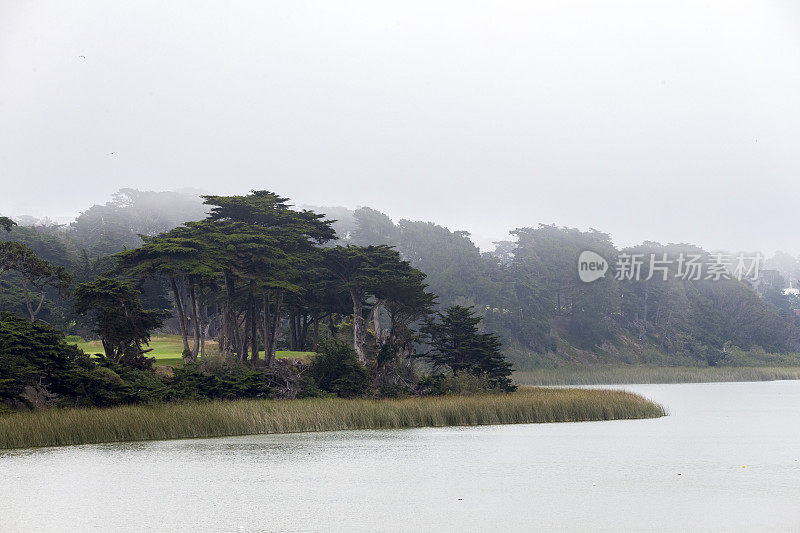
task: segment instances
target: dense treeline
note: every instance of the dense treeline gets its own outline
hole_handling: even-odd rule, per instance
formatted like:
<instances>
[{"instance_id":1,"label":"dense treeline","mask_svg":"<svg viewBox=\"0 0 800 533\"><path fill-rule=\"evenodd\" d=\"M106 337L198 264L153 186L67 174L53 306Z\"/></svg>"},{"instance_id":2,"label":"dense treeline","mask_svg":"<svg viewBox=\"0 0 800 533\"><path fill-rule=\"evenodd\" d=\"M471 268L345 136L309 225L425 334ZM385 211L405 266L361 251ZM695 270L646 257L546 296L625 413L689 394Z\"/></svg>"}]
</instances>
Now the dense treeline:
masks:
<instances>
[{"instance_id":1,"label":"dense treeline","mask_svg":"<svg viewBox=\"0 0 800 533\"><path fill-rule=\"evenodd\" d=\"M209 209L196 194L173 192L144 192L131 189L122 189L106 204L93 206L82 213L68 226L59 225L48 219L39 220L28 216L19 217L16 224L6 217L8 225L3 224L0 216L0 230L0 242L17 242L30 247L38 258L68 271L75 283L90 281L114 266L111 254L142 245L142 236L154 236L169 230L187 221L203 219ZM75 312L72 302L59 296L57 288L45 287L45 296L38 318L66 332L87 335L91 328L88 322ZM19 273L12 271L0 275L0 309L22 314L28 313ZM149 307L164 308L171 306L163 283L150 280L142 285L144 303Z\"/></svg>"},{"instance_id":2,"label":"dense treeline","mask_svg":"<svg viewBox=\"0 0 800 533\"><path fill-rule=\"evenodd\" d=\"M311 208L314 216L294 249L286 248L286 239L260 266L252 261L252 252L262 245L254 236L236 231L236 224L254 224L269 228L270 220L255 220L242 205L203 203L199 197L175 193L146 193L124 189L108 204L88 209L70 227L16 226L0 238L25 243L42 259L65 269L78 285L110 272L133 278L144 309L173 309L172 316L164 319L164 330L182 334L191 359L204 349L203 339L219 338L224 350L244 360L259 351L271 358L277 348L316 351L322 339L335 338L350 315L354 347L363 361L365 337L410 353L414 338L405 329L422 315L414 312L393 326L392 318L410 312L387 295L399 280L380 288L374 283L387 273L371 279L352 278L349 268L366 259L346 247L376 247L372 269L405 267L404 282L414 287L413 272L424 273L427 292L437 295L436 303L417 301L411 307L440 310L453 305L474 306L482 317L482 330L498 334L518 368L564 361L644 361L656 363L685 360L714 364L727 358L732 346L779 352L797 351L800 328L792 309L800 306L779 292L798 271L797 259L780 253L771 262L775 278L755 289L745 281L617 280L610 276L590 284L580 282L575 271L578 253L591 249L612 262L623 253L708 252L692 247L646 243L628 250L617 250L606 233L544 225L512 231L517 240L500 242L494 252L482 254L465 232L453 231L429 222L397 221L373 209ZM71 334L90 335L94 327L88 314L80 315L55 286L29 292L37 317ZM0 277L0 309L30 315L19 274L10 272ZM169 264L157 255L173 246L176 253L201 253L208 261L191 265ZM213 258L208 248L237 247L238 255ZM285 205L275 212L291 218L307 216ZM112 255L125 250L126 274ZM360 299L376 303L356 310Z\"/></svg>"},{"instance_id":3,"label":"dense treeline","mask_svg":"<svg viewBox=\"0 0 800 533\"><path fill-rule=\"evenodd\" d=\"M0 384L0 402L10 407L52 405L109 405L179 399L235 398L268 396L285 398L331 394L343 397L436 394L474 390L512 391L510 364L506 362L496 335L479 332L480 319L471 308L453 306L444 314L433 314L436 296L427 290L424 274L405 261L395 249L385 245L326 244L336 239L333 222L310 210L292 210L286 199L265 190L242 196L203 196L208 216L153 235L140 235L141 245L92 260L84 248L82 255L93 267L77 273L78 282L71 295L72 277L67 268L38 257L32 246L11 239L0 244L0 270L13 273L8 289L18 282L25 297L29 319L7 312L0 317ZM103 353L91 358L66 343L61 333L38 317L50 287L63 302L71 300L74 317L66 327L87 328L102 341ZM172 316L182 336L184 365L165 375L155 373L148 346L153 331L161 329ZM291 348L303 348L310 338L317 355L309 363L275 360L278 337L288 338ZM149 307L142 295L150 282L150 301L168 302L158 290L166 286L174 310ZM31 286L38 290L40 303L36 312L31 310ZM57 238L55 233L43 232L67 248L73 233ZM216 357L206 353L208 337L215 337ZM11 222L3 226L13 239L17 231ZM35 242L38 232L31 230L21 232ZM328 332L319 331L326 320Z\"/></svg>"},{"instance_id":4,"label":"dense treeline","mask_svg":"<svg viewBox=\"0 0 800 533\"><path fill-rule=\"evenodd\" d=\"M673 269L665 282L660 276L649 278L649 265L643 265L639 280L617 280L612 274L592 283L581 282L577 274L578 257L583 250L593 250L613 264L620 254L664 255L696 254L705 262L711 254L691 245L663 245L649 241L633 248L617 250L608 234L547 225L511 231L517 241L501 241L494 252L481 254L466 232L453 232L436 224L401 220L395 224L388 216L369 208L359 208L348 219L337 222L348 231L348 241L358 244L387 243L394 246L412 265L426 273L430 289L437 294L441 305L462 304L481 308L486 328L499 334L518 367L548 365L570 360L576 362L647 362L651 363L692 362L715 365L729 357L730 347L781 352L800 350L800 324L793 310L800 306L795 297L780 292L798 272L799 260L780 253L770 261L758 288L734 277L718 280L687 280L675 278Z\"/></svg>"}]
</instances>

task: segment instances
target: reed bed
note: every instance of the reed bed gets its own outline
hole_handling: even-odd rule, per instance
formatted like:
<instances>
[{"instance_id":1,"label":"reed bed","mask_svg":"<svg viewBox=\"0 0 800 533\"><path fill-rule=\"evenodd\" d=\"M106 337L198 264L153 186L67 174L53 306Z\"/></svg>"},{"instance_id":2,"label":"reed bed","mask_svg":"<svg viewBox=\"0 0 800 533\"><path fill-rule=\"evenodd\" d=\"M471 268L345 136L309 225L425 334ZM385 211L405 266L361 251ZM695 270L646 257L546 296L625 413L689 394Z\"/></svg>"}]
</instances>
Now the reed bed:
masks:
<instances>
[{"instance_id":1,"label":"reed bed","mask_svg":"<svg viewBox=\"0 0 800 533\"><path fill-rule=\"evenodd\" d=\"M665 412L662 407L638 395L623 391L570 389L553 389L522 387L516 392L504 395L448 396L385 400L351 399L252 400L160 404L152 406L129 406L101 409L50 409L0 416L0 449L114 442L320 431L557 422L650 418L663 416Z\"/></svg>"},{"instance_id":2,"label":"reed bed","mask_svg":"<svg viewBox=\"0 0 800 533\"><path fill-rule=\"evenodd\" d=\"M582 366L551 368L544 368L532 371L516 372L513 377L515 382L522 385L537 386L580 385L637 384L680 383L724 382L790 380L800 379L800 367L661 367L638 365L634 366Z\"/></svg>"}]
</instances>

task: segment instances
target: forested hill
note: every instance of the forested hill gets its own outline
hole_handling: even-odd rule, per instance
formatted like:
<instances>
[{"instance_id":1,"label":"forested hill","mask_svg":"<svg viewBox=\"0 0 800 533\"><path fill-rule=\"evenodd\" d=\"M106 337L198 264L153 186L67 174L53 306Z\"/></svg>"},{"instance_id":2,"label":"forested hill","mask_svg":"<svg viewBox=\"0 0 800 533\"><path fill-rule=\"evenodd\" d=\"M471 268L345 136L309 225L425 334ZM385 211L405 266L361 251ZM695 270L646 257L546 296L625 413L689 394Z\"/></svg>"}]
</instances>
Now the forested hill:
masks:
<instances>
[{"instance_id":1,"label":"forested hill","mask_svg":"<svg viewBox=\"0 0 800 533\"><path fill-rule=\"evenodd\" d=\"M394 221L384 214L366 207L351 212L336 208L337 232L353 244L391 243L415 267L426 273L430 289L439 296L440 305L475 305L483 311L485 324L504 339L507 351L519 368L565 362L615 362L669 364L718 363L737 349L783 353L799 350L800 320L792 310L800 308L798 297L780 293L797 276L799 261L783 252L766 262L758 284L736 279L705 280L678 279L673 265L666 282L660 275L650 276L648 263L641 266L640 280L616 280L611 274L590 284L580 281L576 272L579 253L592 249L614 264L620 254L639 254L644 257L695 255L711 263L714 255L692 245L662 245L653 241L618 251L608 234L547 225L512 230L517 241L499 241L495 250L481 254L466 232L452 231L431 222Z\"/></svg>"},{"instance_id":2,"label":"forested hill","mask_svg":"<svg viewBox=\"0 0 800 533\"><path fill-rule=\"evenodd\" d=\"M728 357L734 347L772 352L798 351L800 320L792 310L799 307L795 297L780 294L796 274L797 260L784 254L774 259L769 275L756 284L736 280L683 280L671 274L666 281L660 275L638 281L617 280L611 274L589 284L577 279L577 258L583 250L593 250L613 264L623 254L662 255L690 251L707 259L709 254L695 247L644 243L633 249L617 250L606 233L542 225L511 231L517 240L499 242L496 251L481 253L465 232L453 231L430 222L400 220L396 223L384 214L367 207L356 209L302 206L333 219L338 238L335 244L388 244L396 247L404 259L426 274L429 290L438 296L438 306L475 305L484 316L483 327L500 335L509 355L519 368L565 362L615 361L665 363L689 361L714 364ZM77 283L88 281L110 268L107 255L142 244L140 235L153 236L191 220L204 218L208 210L198 195L170 192L148 193L125 188L106 205L89 207L70 226L36 225L36 221L17 219L21 224L8 232L0 232L0 239L20 241L31 246L39 257L69 270ZM55 294L45 300L40 318L70 333L86 330L81 318ZM0 309L25 314L22 290L12 274L0 276ZM144 288L145 306L155 308L171 308L167 288L149 280ZM642 278L648 277L648 265L642 266Z\"/></svg>"}]
</instances>

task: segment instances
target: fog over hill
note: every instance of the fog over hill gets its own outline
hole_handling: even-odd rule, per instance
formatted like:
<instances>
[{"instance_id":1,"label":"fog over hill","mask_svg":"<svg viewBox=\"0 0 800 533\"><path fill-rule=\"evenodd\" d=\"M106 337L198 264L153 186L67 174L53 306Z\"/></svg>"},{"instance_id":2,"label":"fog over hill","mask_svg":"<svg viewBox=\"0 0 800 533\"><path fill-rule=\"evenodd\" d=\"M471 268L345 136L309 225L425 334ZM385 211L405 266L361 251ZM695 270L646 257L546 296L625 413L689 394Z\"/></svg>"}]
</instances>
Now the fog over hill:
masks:
<instances>
[{"instance_id":1,"label":"fog over hill","mask_svg":"<svg viewBox=\"0 0 800 533\"><path fill-rule=\"evenodd\" d=\"M193 187L223 194L243 194L252 189L274 190L313 205L371 206L395 219L428 220L470 232L483 249L513 228L543 223L608 230L621 247L644 241L691 242L707 248L800 252L791 231L800 185L796 142L800 120L800 45L796 2L591 2L408 2L392 6L362 1L333 5L326 2L205 4L140 2L113 9L90 2L4 2L0 8L0 100L3 104L0 126L0 213L58 217L72 216L123 187L157 190Z\"/></svg>"}]
</instances>

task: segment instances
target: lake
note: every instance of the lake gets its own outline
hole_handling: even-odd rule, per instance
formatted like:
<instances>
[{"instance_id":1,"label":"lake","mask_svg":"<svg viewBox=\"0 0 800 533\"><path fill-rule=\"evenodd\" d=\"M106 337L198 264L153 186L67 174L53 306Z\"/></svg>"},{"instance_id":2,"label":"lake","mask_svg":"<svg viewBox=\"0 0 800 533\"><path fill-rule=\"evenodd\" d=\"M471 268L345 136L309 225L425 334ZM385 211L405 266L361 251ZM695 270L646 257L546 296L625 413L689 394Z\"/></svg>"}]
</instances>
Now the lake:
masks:
<instances>
[{"instance_id":1,"label":"lake","mask_svg":"<svg viewBox=\"0 0 800 533\"><path fill-rule=\"evenodd\" d=\"M671 416L650 420L313 433L81 446L0 452L0 531L200 531L305 531L354 530L368 531L601 530L800 530L800 381L779 382L636 385L617 387L637 392L666 406Z\"/></svg>"}]
</instances>

